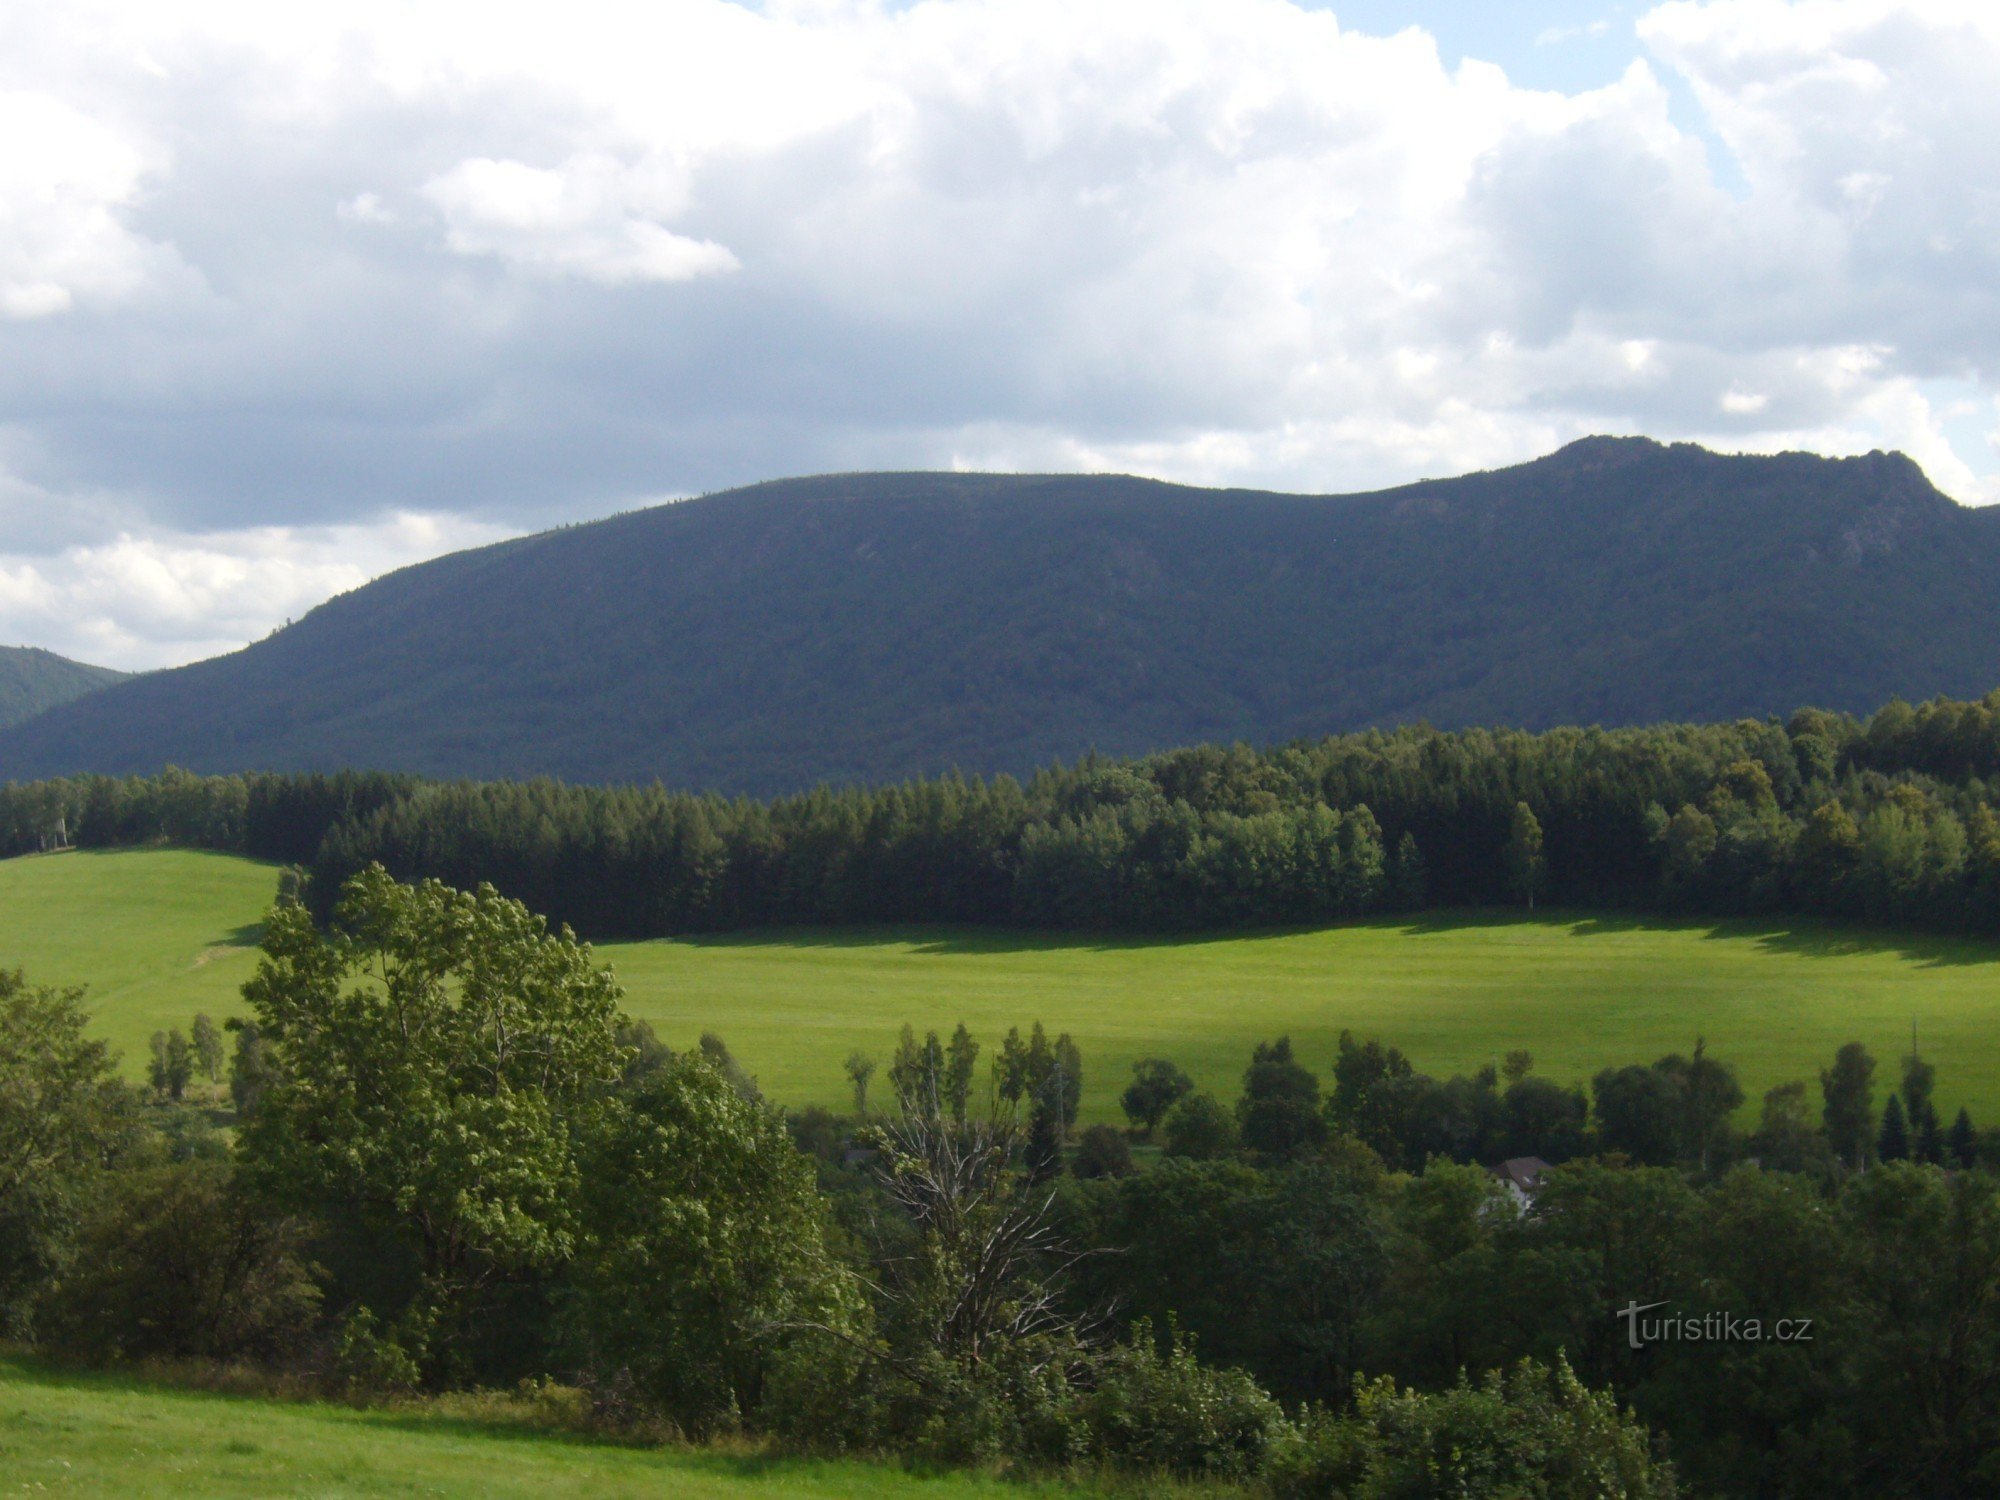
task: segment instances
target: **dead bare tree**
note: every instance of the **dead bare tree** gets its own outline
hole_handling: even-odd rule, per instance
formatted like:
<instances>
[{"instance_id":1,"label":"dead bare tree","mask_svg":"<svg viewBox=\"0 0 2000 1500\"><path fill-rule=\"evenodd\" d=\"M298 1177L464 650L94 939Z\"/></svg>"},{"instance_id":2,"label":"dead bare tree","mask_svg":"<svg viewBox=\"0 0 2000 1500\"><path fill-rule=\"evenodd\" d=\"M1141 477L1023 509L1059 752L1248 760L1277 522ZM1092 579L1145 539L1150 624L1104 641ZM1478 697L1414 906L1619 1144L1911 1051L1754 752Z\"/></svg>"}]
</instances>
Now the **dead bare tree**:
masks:
<instances>
[{"instance_id":1,"label":"dead bare tree","mask_svg":"<svg viewBox=\"0 0 2000 1500\"><path fill-rule=\"evenodd\" d=\"M1069 1334L1049 1341L1052 1349L1077 1347L1086 1331L1064 1306L1062 1293L1067 1276L1083 1255L1064 1241L1054 1221L1052 1188L1017 1169L1021 1133L1010 1110L959 1125L932 1108L920 1107L877 1129L885 1191L916 1231L915 1245L906 1253L884 1258L879 1292L905 1328L954 1364L977 1368L999 1340L1020 1349L1041 1336Z\"/></svg>"}]
</instances>

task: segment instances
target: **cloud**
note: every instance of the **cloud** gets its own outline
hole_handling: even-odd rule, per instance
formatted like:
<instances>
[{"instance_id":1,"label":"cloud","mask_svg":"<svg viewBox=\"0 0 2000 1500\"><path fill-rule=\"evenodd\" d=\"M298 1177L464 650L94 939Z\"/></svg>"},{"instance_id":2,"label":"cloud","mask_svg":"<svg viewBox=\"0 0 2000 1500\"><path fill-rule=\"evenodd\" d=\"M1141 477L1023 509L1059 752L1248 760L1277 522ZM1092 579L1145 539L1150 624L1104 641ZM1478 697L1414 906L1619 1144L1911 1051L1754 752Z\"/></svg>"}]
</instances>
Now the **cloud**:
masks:
<instances>
[{"instance_id":1,"label":"cloud","mask_svg":"<svg viewBox=\"0 0 2000 1500\"><path fill-rule=\"evenodd\" d=\"M55 143L0 164L0 507L15 570L147 596L144 572L85 562L127 535L149 556L215 553L293 580L327 578L308 543L399 513L515 530L782 473L954 464L1136 469L1166 477L1335 491L1512 461L1589 430L1838 450L1903 443L1962 498L1992 498L2000 458L1925 393L1941 380L1992 402L2000 299L2000 21L1956 0L1720 0L1662 5L1641 18L1632 66L1605 86L1573 95L1520 88L1485 62L1448 66L1423 30L1376 37L1280 0L926 0L917 4L587 0L546 8L361 0L337 8L85 0L0 17L0 127ZM185 615L60 597L155 654L259 633L298 590L281 580L258 610L229 614L224 589L187 586ZM268 531L308 551L258 551Z\"/></svg>"},{"instance_id":2,"label":"cloud","mask_svg":"<svg viewBox=\"0 0 2000 1500\"><path fill-rule=\"evenodd\" d=\"M0 639L39 644L75 658L133 670L172 665L234 649L335 595L408 563L503 538L504 529L445 516L396 513L370 523L318 528L267 527L199 535L122 533L102 542L69 546L48 557L0 554Z\"/></svg>"},{"instance_id":3,"label":"cloud","mask_svg":"<svg viewBox=\"0 0 2000 1500\"><path fill-rule=\"evenodd\" d=\"M632 213L628 205L635 193L627 172L608 159L594 157L575 160L558 169L537 169L518 162L475 157L426 183L422 194L442 211L448 225L447 244L461 255L493 255L535 273L576 275L608 285L640 281L676 282L738 269L737 258L722 245L673 233L652 219Z\"/></svg>"},{"instance_id":4,"label":"cloud","mask_svg":"<svg viewBox=\"0 0 2000 1500\"><path fill-rule=\"evenodd\" d=\"M81 307L112 305L131 296L151 279L166 283L179 269L171 253L131 232L120 216L135 200L148 167L145 154L129 141L61 99L42 92L0 89L0 140L10 144L0 155L0 321L48 318Z\"/></svg>"}]
</instances>

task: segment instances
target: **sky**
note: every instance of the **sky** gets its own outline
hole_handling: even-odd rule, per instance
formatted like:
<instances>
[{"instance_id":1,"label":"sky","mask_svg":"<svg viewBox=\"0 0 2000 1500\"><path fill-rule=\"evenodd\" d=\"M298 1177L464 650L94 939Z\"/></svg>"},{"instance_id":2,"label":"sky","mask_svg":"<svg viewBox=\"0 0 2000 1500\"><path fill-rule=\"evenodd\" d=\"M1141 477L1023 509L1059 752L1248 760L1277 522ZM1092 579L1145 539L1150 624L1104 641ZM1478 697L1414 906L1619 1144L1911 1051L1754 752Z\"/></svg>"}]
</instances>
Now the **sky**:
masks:
<instances>
[{"instance_id":1,"label":"sky","mask_svg":"<svg viewBox=\"0 0 2000 1500\"><path fill-rule=\"evenodd\" d=\"M853 469L1119 470L1191 482L1339 493L1522 461L1589 432L1636 433L1739 451L1903 449L1962 502L2000 500L2000 6L1956 0L1678 0L1664 4L1227 0L566 0L566 4L73 0L0 8L0 640L135 669L232 650L379 573L456 548L764 478Z\"/></svg>"}]
</instances>

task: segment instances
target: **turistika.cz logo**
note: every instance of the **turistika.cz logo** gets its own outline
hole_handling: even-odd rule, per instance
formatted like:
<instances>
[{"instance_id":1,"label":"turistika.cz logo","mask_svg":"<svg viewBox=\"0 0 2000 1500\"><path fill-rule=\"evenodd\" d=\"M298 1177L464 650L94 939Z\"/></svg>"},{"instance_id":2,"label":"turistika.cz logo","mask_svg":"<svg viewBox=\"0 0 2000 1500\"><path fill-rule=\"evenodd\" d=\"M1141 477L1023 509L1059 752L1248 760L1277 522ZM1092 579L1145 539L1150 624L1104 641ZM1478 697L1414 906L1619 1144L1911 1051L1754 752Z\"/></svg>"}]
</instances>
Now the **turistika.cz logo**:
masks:
<instances>
[{"instance_id":1,"label":"turistika.cz logo","mask_svg":"<svg viewBox=\"0 0 2000 1500\"><path fill-rule=\"evenodd\" d=\"M1698 1314L1662 1313L1649 1317L1645 1315L1669 1306L1666 1301L1644 1304L1632 1303L1614 1315L1627 1321L1628 1346L1636 1350L1655 1343L1794 1342L1812 1341L1812 1318L1788 1318L1769 1321L1716 1310Z\"/></svg>"}]
</instances>

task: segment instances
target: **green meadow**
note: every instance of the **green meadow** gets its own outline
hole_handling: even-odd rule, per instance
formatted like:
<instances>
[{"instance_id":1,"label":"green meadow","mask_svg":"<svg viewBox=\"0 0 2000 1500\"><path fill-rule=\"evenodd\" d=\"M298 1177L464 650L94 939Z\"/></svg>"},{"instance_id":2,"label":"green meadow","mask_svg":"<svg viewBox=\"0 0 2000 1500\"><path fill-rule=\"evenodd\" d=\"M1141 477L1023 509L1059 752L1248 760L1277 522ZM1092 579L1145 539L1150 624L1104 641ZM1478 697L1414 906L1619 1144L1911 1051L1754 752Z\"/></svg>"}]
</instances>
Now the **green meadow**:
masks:
<instances>
[{"instance_id":1,"label":"green meadow","mask_svg":"<svg viewBox=\"0 0 2000 1500\"><path fill-rule=\"evenodd\" d=\"M27 1360L0 1358L0 1492L97 1496L279 1497L464 1496L486 1500L673 1496L678 1500L966 1500L1089 1494L1087 1488L1016 1484L969 1474L925 1476L879 1465L772 1458L752 1454L619 1446L558 1436L492 1418L454 1415L449 1403L371 1409L234 1396L151 1385L128 1377L58 1371Z\"/></svg>"},{"instance_id":2,"label":"green meadow","mask_svg":"<svg viewBox=\"0 0 2000 1500\"><path fill-rule=\"evenodd\" d=\"M903 1021L946 1029L962 1019L986 1042L1037 1019L1075 1036L1086 1060L1086 1118L1119 1119L1115 1100L1136 1057L1171 1056L1207 1087L1230 1095L1254 1041L1288 1032L1307 1063L1325 1071L1342 1027L1400 1046L1427 1072L1463 1071L1525 1046L1549 1076L1581 1080L1607 1064L1650 1060L1707 1036L1711 1050L1736 1066L1749 1097L1790 1078L1810 1079L1843 1041L1861 1039L1885 1062L1906 1053L1914 1022L1922 1051L1939 1065L1939 1099L1948 1112L1968 1103L1984 1124L2000 1118L2000 946L1789 921L1676 921L1560 911L1468 913L1249 935L1144 940L950 929L803 931L599 946L627 990L627 1006L677 1046L712 1028L780 1102L837 1104L847 1097L840 1063L857 1046L884 1060ZM204 1009L219 1017L240 1009L235 990L254 969L256 925L275 885L272 868L232 856L148 849L0 861L0 962L44 983L86 983L106 1033L137 1072L150 1034Z\"/></svg>"}]
</instances>

